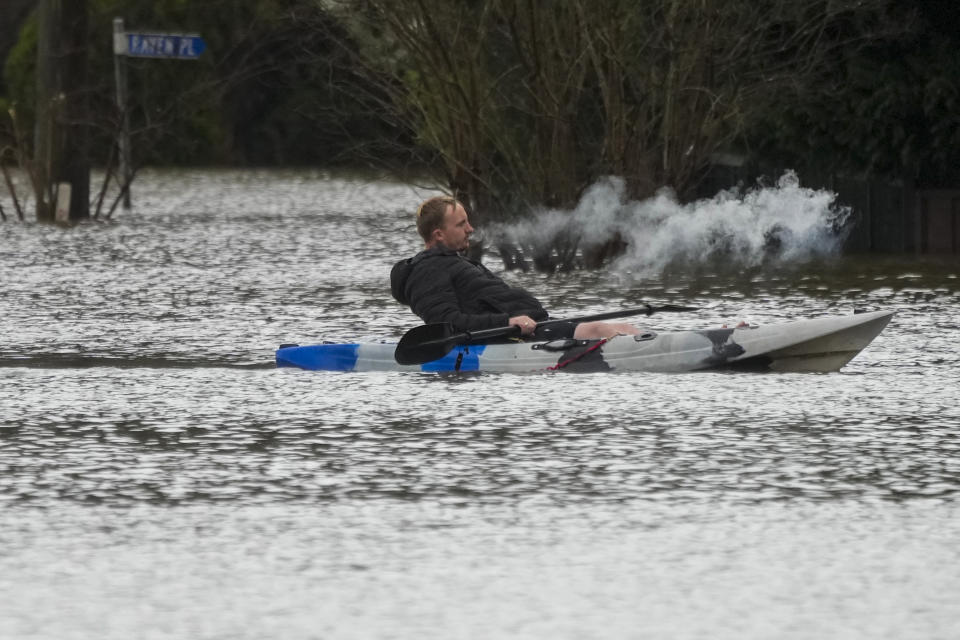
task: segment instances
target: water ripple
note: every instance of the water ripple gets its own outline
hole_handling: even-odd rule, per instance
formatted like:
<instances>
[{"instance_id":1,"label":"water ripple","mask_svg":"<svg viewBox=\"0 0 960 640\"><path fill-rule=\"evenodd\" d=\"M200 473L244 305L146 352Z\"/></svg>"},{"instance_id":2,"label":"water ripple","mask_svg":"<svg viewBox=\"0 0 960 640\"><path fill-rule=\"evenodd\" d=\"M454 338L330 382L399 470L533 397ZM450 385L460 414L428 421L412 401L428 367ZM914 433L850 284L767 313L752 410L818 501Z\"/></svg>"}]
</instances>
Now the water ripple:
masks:
<instances>
[{"instance_id":1,"label":"water ripple","mask_svg":"<svg viewBox=\"0 0 960 640\"><path fill-rule=\"evenodd\" d=\"M742 319L763 323L870 308L896 309L899 313L876 341L838 374L560 374L439 376L415 373L318 373L274 369L273 352L279 343L395 338L419 322L386 291L391 262L418 250L410 213L425 193L396 183L314 172L157 172L138 177L135 210L109 223L63 228L14 223L0 225L0 540L0 627L21 638L142 637L450 637L452 628L476 637L604 637L765 638L846 635L935 638L957 618L956 502L960 484L960 368L956 349L960 298L957 261L906 257L858 257L732 270L674 270L646 280L618 272L510 273L506 277L538 294L556 315L579 315L658 301L694 304L700 311L637 319L652 330L699 328ZM210 619L229 621L212 632Z\"/></svg>"}]
</instances>

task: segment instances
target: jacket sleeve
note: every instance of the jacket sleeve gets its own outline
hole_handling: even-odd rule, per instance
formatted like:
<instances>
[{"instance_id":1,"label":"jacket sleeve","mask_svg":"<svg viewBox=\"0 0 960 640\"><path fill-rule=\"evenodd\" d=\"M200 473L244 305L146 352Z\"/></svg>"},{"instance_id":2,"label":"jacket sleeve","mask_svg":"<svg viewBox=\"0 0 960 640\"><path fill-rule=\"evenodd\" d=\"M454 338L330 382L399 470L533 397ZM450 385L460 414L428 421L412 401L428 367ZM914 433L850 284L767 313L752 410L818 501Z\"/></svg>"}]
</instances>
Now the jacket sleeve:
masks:
<instances>
[{"instance_id":1,"label":"jacket sleeve","mask_svg":"<svg viewBox=\"0 0 960 640\"><path fill-rule=\"evenodd\" d=\"M474 314L462 312L457 294L453 285L449 271L437 266L438 260L427 260L418 264L407 280L405 294L413 312L426 323L438 323L449 322L457 331L471 331L508 326L509 316L505 313Z\"/></svg>"}]
</instances>

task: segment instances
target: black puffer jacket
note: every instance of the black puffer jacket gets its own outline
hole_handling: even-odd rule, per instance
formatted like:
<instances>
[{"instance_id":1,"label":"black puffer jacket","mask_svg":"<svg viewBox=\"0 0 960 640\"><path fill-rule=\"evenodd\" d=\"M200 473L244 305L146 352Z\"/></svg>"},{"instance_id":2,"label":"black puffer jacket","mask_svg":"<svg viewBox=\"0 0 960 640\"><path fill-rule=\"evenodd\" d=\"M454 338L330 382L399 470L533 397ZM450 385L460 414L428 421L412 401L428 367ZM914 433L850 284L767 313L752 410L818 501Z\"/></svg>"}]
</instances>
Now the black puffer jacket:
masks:
<instances>
[{"instance_id":1,"label":"black puffer jacket","mask_svg":"<svg viewBox=\"0 0 960 640\"><path fill-rule=\"evenodd\" d=\"M506 326L510 317L526 315L538 321L547 319L547 313L537 299L523 289L510 286L479 263L460 256L457 252L441 247L436 247L424 251L411 258L396 263L391 272L391 292L398 301L409 306L425 323L450 322L458 331L469 331Z\"/></svg>"}]
</instances>

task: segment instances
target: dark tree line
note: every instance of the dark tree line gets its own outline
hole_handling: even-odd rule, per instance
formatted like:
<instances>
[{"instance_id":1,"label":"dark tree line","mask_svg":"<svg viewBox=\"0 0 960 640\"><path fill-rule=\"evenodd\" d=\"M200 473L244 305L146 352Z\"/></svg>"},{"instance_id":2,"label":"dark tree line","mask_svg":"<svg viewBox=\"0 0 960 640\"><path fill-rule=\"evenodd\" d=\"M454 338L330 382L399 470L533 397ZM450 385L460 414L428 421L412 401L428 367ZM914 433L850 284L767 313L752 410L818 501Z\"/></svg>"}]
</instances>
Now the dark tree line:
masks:
<instances>
[{"instance_id":1,"label":"dark tree line","mask_svg":"<svg viewBox=\"0 0 960 640\"><path fill-rule=\"evenodd\" d=\"M214 0L186 3L173 0L88 0L88 95L90 102L90 124L97 141L91 147L98 162L105 162L115 126L114 87L111 25L113 17L123 17L128 31L199 32L208 44L207 52L197 61L128 60L133 128L146 139L139 146L142 164L220 164L245 165L350 163L350 150L361 140L388 137L377 117L357 105L351 85L359 81L338 47L331 46L330 36L337 28L311 0ZM4 68L4 112L14 103L25 128L32 128L36 107L36 23L34 17L22 25L17 45L9 52ZM10 122L2 128L10 139Z\"/></svg>"},{"instance_id":2,"label":"dark tree line","mask_svg":"<svg viewBox=\"0 0 960 640\"><path fill-rule=\"evenodd\" d=\"M411 167L436 172L439 182L469 202L479 217L502 218L535 205L569 206L600 175L624 176L633 196L644 196L667 184L683 196L692 194L719 152L789 164L910 180L927 187L959 183L960 24L953 0L664 0L569 0L547 3L530 0L213 0L186 3L175 0L87 0L88 49L85 99L92 161L109 166L120 113L114 104L110 24L114 16L123 16L129 29L199 32L209 45L199 62L130 60L131 119L135 135L135 164L324 165ZM25 20L3 66L3 111L15 106L17 122L0 113L0 145L29 157L37 111L36 19ZM15 162L9 150L2 161Z\"/></svg>"},{"instance_id":3,"label":"dark tree line","mask_svg":"<svg viewBox=\"0 0 960 640\"><path fill-rule=\"evenodd\" d=\"M821 89L767 110L748 139L756 156L797 165L825 167L835 171L907 181L921 188L960 187L960 6L954 0L899 0L888 3L884 11L897 27L885 37L867 41L829 60Z\"/></svg>"}]
</instances>

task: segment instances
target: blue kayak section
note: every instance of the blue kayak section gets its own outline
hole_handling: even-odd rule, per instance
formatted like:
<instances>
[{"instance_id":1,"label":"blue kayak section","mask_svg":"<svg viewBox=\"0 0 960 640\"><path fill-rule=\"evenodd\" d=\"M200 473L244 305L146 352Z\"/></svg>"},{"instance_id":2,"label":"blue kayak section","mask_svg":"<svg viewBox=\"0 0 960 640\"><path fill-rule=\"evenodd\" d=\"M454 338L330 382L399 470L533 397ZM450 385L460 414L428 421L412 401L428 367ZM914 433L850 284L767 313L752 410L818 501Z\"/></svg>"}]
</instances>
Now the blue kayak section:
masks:
<instances>
[{"instance_id":1,"label":"blue kayak section","mask_svg":"<svg viewBox=\"0 0 960 640\"><path fill-rule=\"evenodd\" d=\"M278 367L293 367L310 370L352 371L355 367L358 358L359 344L327 344L323 345L303 346L281 348L276 351L276 362Z\"/></svg>"},{"instance_id":2,"label":"blue kayak section","mask_svg":"<svg viewBox=\"0 0 960 640\"><path fill-rule=\"evenodd\" d=\"M394 344L366 345L365 358L361 360L361 345L356 343L344 344L328 344L280 347L275 354L277 366L319 371L354 371L359 363L362 370L392 370L412 369L410 367L402 367L394 362L392 356ZM420 370L426 372L468 372L481 370L480 355L485 351L485 345L464 345L456 347L443 358L421 365ZM370 347L377 347L372 352Z\"/></svg>"},{"instance_id":3,"label":"blue kayak section","mask_svg":"<svg viewBox=\"0 0 960 640\"><path fill-rule=\"evenodd\" d=\"M421 365L421 370L425 372L480 371L480 366L479 357L484 351L486 345L470 345L468 346L457 346L443 358ZM459 369L457 367L457 360L462 357L460 362Z\"/></svg>"}]
</instances>

